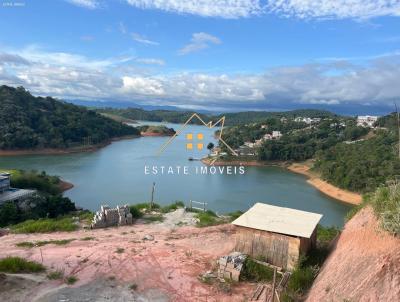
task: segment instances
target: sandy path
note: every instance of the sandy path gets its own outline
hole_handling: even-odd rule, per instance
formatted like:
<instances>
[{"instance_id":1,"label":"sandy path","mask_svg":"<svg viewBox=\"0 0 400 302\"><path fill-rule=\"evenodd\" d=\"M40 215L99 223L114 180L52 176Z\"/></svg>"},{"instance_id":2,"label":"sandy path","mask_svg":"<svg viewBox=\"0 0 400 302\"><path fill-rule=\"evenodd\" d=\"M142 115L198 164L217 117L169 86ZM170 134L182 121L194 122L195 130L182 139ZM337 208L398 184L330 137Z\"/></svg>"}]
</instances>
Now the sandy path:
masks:
<instances>
[{"instance_id":1,"label":"sandy path","mask_svg":"<svg viewBox=\"0 0 400 302\"><path fill-rule=\"evenodd\" d=\"M307 165L301 164L293 164L287 167L290 171L304 175L310 178L306 181L323 193L333 198L341 201L347 203L354 205L358 205L362 202L362 198L361 194L359 194L345 190L339 188L321 179L317 176L311 173L310 169Z\"/></svg>"},{"instance_id":2,"label":"sandy path","mask_svg":"<svg viewBox=\"0 0 400 302\"><path fill-rule=\"evenodd\" d=\"M41 262L50 269L63 269L66 276L73 275L79 279L72 287L68 286L71 297L81 290L88 290L87 285L92 283L95 288L101 280L115 279L125 292L132 283L137 287L135 294L139 294L144 300L152 301L152 296L155 292L162 296L159 301L241 301L252 292L252 284L241 284L234 287L231 293L224 293L217 288L203 283L198 280L198 275L212 268L215 259L232 251L235 241L232 226L226 225L200 229L193 227L181 227L174 229L164 224L138 225L124 227L94 230L85 230L68 233L36 234L17 234L0 237L0 258L11 255L18 256ZM33 241L72 238L77 239L65 246L48 245L29 249L16 247L15 244L22 241ZM47 292L61 285L65 287L62 281L47 281L31 294L33 301L50 301ZM82 237L95 236L95 240L83 241ZM155 240L143 240L144 235L152 235ZM123 249L120 253L116 252L118 248ZM56 291L56 296L61 294Z\"/></svg>"}]
</instances>

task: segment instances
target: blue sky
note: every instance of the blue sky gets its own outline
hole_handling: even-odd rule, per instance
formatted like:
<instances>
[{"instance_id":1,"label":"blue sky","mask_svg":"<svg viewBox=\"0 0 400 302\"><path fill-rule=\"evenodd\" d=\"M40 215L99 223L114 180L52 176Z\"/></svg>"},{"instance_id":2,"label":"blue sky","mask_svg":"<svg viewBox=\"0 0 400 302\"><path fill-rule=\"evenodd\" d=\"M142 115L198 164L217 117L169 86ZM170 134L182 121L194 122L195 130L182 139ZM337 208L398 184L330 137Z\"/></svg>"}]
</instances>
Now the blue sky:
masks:
<instances>
[{"instance_id":1,"label":"blue sky","mask_svg":"<svg viewBox=\"0 0 400 302\"><path fill-rule=\"evenodd\" d=\"M67 99L96 100L130 102L137 104L166 105L197 109L224 110L268 109L273 110L321 106L335 110L340 107L356 108L360 105L370 111L387 108L400 98L400 1L353 0L350 4L342 0L283 0L279 1L209 0L198 1L160 0L77 0L19 1L0 1L0 84L22 85L37 95L50 95Z\"/></svg>"}]
</instances>

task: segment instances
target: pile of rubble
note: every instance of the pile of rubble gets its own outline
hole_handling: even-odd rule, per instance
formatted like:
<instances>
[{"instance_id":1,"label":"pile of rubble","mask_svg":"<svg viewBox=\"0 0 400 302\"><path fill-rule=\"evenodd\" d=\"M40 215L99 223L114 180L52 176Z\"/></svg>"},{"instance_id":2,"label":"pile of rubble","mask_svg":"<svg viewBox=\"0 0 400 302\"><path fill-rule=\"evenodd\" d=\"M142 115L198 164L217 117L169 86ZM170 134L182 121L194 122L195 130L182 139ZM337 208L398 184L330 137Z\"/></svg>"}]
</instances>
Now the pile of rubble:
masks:
<instances>
[{"instance_id":1,"label":"pile of rubble","mask_svg":"<svg viewBox=\"0 0 400 302\"><path fill-rule=\"evenodd\" d=\"M96 212L91 225L91 228L103 228L113 226L118 226L129 225L133 223L133 218L130 212L128 205L120 206L115 207L117 208L111 208L106 205L102 205L101 210Z\"/></svg>"},{"instance_id":2,"label":"pile of rubble","mask_svg":"<svg viewBox=\"0 0 400 302\"><path fill-rule=\"evenodd\" d=\"M226 256L221 257L218 261L218 278L223 279L229 279L235 281L239 281L240 275L241 272L245 262L247 255L244 254L239 252L234 252Z\"/></svg>"}]
</instances>

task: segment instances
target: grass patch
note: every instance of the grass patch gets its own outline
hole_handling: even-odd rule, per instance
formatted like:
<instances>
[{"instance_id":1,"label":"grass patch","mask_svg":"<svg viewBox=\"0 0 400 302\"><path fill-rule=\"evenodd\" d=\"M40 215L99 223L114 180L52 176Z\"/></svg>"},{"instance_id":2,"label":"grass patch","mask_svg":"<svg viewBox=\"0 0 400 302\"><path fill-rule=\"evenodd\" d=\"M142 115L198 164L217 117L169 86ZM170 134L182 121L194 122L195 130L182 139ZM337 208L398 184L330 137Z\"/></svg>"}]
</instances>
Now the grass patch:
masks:
<instances>
[{"instance_id":1,"label":"grass patch","mask_svg":"<svg viewBox=\"0 0 400 302\"><path fill-rule=\"evenodd\" d=\"M16 244L16 246L21 247L29 248L38 247L50 244L61 245L65 245L75 240L76 239L65 239L61 240L51 240L32 242L21 242Z\"/></svg>"},{"instance_id":2,"label":"grass patch","mask_svg":"<svg viewBox=\"0 0 400 302\"><path fill-rule=\"evenodd\" d=\"M76 230L78 227L74 222L72 218L68 217L67 218L63 218L49 219L29 220L15 225L11 227L12 232L17 233L48 233L52 232L63 231L70 232Z\"/></svg>"},{"instance_id":3,"label":"grass patch","mask_svg":"<svg viewBox=\"0 0 400 302\"><path fill-rule=\"evenodd\" d=\"M74 276L68 276L65 280L66 283L70 285L71 285L77 282L78 280L78 278Z\"/></svg>"},{"instance_id":4,"label":"grass patch","mask_svg":"<svg viewBox=\"0 0 400 302\"><path fill-rule=\"evenodd\" d=\"M169 205L162 207L161 210L162 213L167 213L172 212L180 208L184 208L185 206L183 202L181 201L175 201L175 202Z\"/></svg>"},{"instance_id":5,"label":"grass patch","mask_svg":"<svg viewBox=\"0 0 400 302\"><path fill-rule=\"evenodd\" d=\"M256 262L252 259L248 257L245 261L243 269L241 275L241 279L245 281L262 282L268 282L272 280L273 278L273 269L269 267L260 264Z\"/></svg>"},{"instance_id":6,"label":"grass patch","mask_svg":"<svg viewBox=\"0 0 400 302\"><path fill-rule=\"evenodd\" d=\"M219 218L213 211L209 210L205 212L199 212L196 214L196 218L200 220L195 224L199 227L204 227L217 225L225 222L225 221Z\"/></svg>"},{"instance_id":7,"label":"grass patch","mask_svg":"<svg viewBox=\"0 0 400 302\"><path fill-rule=\"evenodd\" d=\"M136 290L138 286L136 286L138 285L134 283L130 285L129 288L134 291Z\"/></svg>"},{"instance_id":8,"label":"grass patch","mask_svg":"<svg viewBox=\"0 0 400 302\"><path fill-rule=\"evenodd\" d=\"M23 241L25 242L20 242L15 245L18 247L28 248L32 248L36 245L32 242Z\"/></svg>"},{"instance_id":9,"label":"grass patch","mask_svg":"<svg viewBox=\"0 0 400 302\"><path fill-rule=\"evenodd\" d=\"M37 273L45 271L47 269L41 264L33 261L29 261L25 259L18 257L5 257L7 258L0 259L0 272L11 273Z\"/></svg>"},{"instance_id":10,"label":"grass patch","mask_svg":"<svg viewBox=\"0 0 400 302\"><path fill-rule=\"evenodd\" d=\"M57 271L53 271L47 274L47 278L51 280L56 280L63 279L64 275L64 271L60 270L55 270Z\"/></svg>"},{"instance_id":11,"label":"grass patch","mask_svg":"<svg viewBox=\"0 0 400 302\"><path fill-rule=\"evenodd\" d=\"M141 217L144 219L146 223L158 222L162 222L164 219L164 217L160 214L157 214L153 215L148 215Z\"/></svg>"},{"instance_id":12,"label":"grass patch","mask_svg":"<svg viewBox=\"0 0 400 302\"><path fill-rule=\"evenodd\" d=\"M84 237L79 240L85 241L88 241L95 240L95 237L89 236L85 237Z\"/></svg>"},{"instance_id":13,"label":"grass patch","mask_svg":"<svg viewBox=\"0 0 400 302\"><path fill-rule=\"evenodd\" d=\"M125 249L123 248L117 248L115 252L116 253L120 254L124 253Z\"/></svg>"}]
</instances>

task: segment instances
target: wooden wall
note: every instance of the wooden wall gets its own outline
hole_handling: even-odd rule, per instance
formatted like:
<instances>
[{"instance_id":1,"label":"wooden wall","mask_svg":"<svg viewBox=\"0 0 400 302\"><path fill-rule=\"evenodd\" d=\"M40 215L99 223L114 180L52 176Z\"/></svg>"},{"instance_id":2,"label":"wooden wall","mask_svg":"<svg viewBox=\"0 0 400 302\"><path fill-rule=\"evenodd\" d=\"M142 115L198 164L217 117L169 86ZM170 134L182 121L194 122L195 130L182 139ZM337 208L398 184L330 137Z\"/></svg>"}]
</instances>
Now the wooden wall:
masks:
<instances>
[{"instance_id":1,"label":"wooden wall","mask_svg":"<svg viewBox=\"0 0 400 302\"><path fill-rule=\"evenodd\" d=\"M269 263L289 270L293 269L297 263L300 253L306 253L311 245L311 240L306 238L302 238L290 236L258 230L239 226L236 226L237 232L235 250L249 255L255 258L260 258Z\"/></svg>"}]
</instances>

